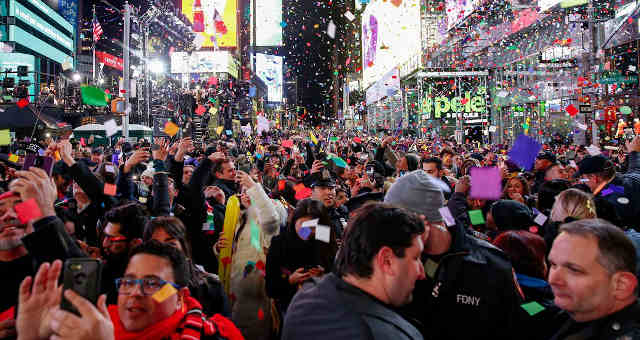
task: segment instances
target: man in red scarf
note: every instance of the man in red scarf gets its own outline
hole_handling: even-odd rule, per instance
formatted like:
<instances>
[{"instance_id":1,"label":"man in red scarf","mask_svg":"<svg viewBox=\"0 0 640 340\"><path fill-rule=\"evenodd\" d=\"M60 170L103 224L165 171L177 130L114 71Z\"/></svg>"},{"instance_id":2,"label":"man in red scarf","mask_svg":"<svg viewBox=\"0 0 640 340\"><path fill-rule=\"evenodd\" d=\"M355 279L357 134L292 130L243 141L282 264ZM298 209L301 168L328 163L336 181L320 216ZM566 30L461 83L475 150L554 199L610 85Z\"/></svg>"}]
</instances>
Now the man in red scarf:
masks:
<instances>
[{"instance_id":1,"label":"man in red scarf","mask_svg":"<svg viewBox=\"0 0 640 340\"><path fill-rule=\"evenodd\" d=\"M153 240L135 248L132 252L124 277L117 280L118 296L118 305L106 307L106 297L101 295L96 306L69 289L63 294L80 312L81 318L59 308L61 288L57 284L62 265L58 260L50 266L46 264L42 266L33 280L29 277L22 282L20 293L17 326L19 339L32 340L52 337L54 339L143 340L178 339L243 339L241 334L232 322L218 314L208 319L202 314L200 303L190 296L187 286L190 274L184 254L172 247Z\"/></svg>"}]
</instances>

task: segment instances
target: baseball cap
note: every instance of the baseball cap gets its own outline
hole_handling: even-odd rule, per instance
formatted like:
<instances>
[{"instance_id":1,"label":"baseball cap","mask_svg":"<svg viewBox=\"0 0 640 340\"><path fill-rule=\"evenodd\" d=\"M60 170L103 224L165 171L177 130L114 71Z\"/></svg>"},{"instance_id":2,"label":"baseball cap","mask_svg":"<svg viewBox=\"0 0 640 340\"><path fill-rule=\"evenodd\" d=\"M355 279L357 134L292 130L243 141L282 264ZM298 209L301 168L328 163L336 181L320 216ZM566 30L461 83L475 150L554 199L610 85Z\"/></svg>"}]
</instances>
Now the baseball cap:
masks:
<instances>
[{"instance_id":1,"label":"baseball cap","mask_svg":"<svg viewBox=\"0 0 640 340\"><path fill-rule=\"evenodd\" d=\"M556 157L553 153L549 152L544 152L542 153L541 153L535 158L539 159L543 159L548 160L553 163L555 163L557 162L557 158Z\"/></svg>"},{"instance_id":2,"label":"baseball cap","mask_svg":"<svg viewBox=\"0 0 640 340\"><path fill-rule=\"evenodd\" d=\"M599 173L614 165L609 159L602 155L597 155L595 156L587 156L577 164L578 166L578 171L574 175L574 177L578 177L582 175L587 174Z\"/></svg>"}]
</instances>

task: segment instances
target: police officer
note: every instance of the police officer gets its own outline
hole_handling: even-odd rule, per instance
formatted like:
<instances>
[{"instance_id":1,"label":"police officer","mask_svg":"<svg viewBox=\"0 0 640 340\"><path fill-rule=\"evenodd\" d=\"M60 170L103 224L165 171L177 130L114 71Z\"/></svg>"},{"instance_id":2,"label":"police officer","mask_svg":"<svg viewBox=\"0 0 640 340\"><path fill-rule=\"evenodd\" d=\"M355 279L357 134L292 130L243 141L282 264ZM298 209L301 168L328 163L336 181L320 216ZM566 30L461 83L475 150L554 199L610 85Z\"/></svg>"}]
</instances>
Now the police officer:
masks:
<instances>
[{"instance_id":1,"label":"police officer","mask_svg":"<svg viewBox=\"0 0 640 340\"><path fill-rule=\"evenodd\" d=\"M640 210L640 137L636 137L627 147L630 151L628 172L624 174L618 174L614 163L603 155L588 156L578 163L578 170L574 176L580 178L582 182L590 188L594 196L598 215L621 227L630 227L636 229L640 226L639 218ZM609 214L606 210L612 210Z\"/></svg>"},{"instance_id":2,"label":"police officer","mask_svg":"<svg viewBox=\"0 0 640 340\"><path fill-rule=\"evenodd\" d=\"M341 239L343 231L347 224L348 212L347 208L344 206L336 207L336 183L331 177L328 171L322 171L320 178L313 183L312 188L312 199L322 202L328 211L332 222L332 226L336 234L336 239Z\"/></svg>"}]
</instances>

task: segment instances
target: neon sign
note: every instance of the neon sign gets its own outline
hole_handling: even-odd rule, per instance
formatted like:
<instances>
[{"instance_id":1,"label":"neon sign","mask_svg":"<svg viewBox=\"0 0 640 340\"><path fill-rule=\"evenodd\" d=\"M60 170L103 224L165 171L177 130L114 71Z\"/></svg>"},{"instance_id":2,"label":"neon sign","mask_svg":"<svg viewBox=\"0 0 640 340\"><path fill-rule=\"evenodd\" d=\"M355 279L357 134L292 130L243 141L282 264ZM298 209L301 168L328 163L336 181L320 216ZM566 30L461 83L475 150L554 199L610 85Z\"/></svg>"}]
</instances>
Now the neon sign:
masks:
<instances>
[{"instance_id":1,"label":"neon sign","mask_svg":"<svg viewBox=\"0 0 640 340\"><path fill-rule=\"evenodd\" d=\"M462 113L463 118L479 118L481 113L486 112L486 103L485 99L486 91L486 87L478 87L474 96L470 91L465 92L462 97L440 96L434 97L428 92L422 102L421 110L426 119L455 118L458 114Z\"/></svg>"}]
</instances>

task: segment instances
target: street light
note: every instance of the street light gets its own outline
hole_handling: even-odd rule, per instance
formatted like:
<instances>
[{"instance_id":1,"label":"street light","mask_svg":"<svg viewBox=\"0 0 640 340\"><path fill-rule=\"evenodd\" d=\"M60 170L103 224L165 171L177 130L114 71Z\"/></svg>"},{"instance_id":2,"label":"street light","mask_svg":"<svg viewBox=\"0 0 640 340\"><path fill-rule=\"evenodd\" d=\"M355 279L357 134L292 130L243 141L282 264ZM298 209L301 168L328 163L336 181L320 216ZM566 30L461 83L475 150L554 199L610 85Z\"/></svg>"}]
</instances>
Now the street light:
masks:
<instances>
[{"instance_id":1,"label":"street light","mask_svg":"<svg viewBox=\"0 0 640 340\"><path fill-rule=\"evenodd\" d=\"M72 80L75 82L77 82L81 80L81 75L77 72L76 72L72 74Z\"/></svg>"}]
</instances>

